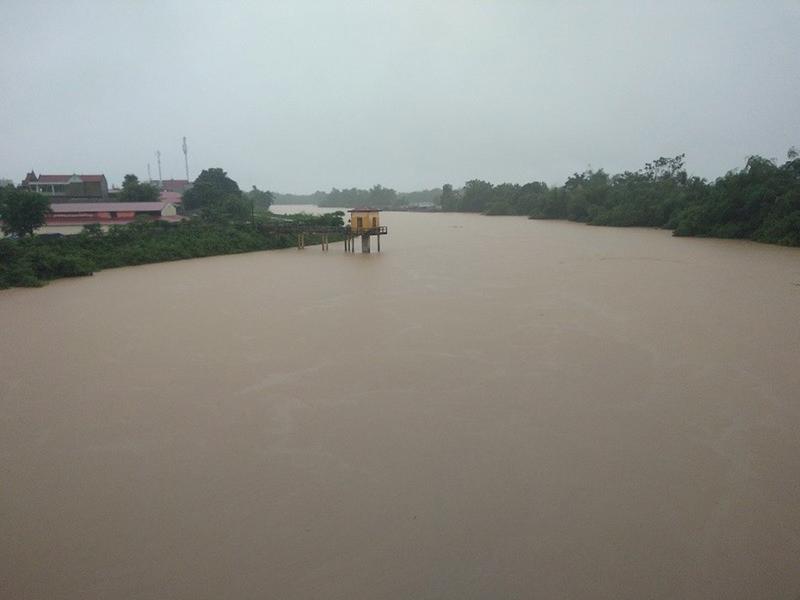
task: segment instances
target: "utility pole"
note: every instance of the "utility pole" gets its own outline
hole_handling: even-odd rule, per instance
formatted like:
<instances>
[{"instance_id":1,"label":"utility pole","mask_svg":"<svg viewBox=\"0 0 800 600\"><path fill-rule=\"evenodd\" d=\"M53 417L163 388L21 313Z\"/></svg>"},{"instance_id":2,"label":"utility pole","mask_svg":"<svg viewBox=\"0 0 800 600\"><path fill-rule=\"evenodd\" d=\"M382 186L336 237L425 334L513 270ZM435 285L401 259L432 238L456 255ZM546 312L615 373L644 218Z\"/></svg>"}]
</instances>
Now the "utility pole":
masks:
<instances>
[{"instance_id":1,"label":"utility pole","mask_svg":"<svg viewBox=\"0 0 800 600\"><path fill-rule=\"evenodd\" d=\"M163 186L162 179L161 158L161 155L160 150L157 150L156 153L158 168L158 173L159 179L158 181L160 190Z\"/></svg>"},{"instance_id":2,"label":"utility pole","mask_svg":"<svg viewBox=\"0 0 800 600\"><path fill-rule=\"evenodd\" d=\"M182 142L182 149L184 154L185 162L185 171L187 183L189 180L188 153L188 150L186 138L184 135Z\"/></svg>"}]
</instances>

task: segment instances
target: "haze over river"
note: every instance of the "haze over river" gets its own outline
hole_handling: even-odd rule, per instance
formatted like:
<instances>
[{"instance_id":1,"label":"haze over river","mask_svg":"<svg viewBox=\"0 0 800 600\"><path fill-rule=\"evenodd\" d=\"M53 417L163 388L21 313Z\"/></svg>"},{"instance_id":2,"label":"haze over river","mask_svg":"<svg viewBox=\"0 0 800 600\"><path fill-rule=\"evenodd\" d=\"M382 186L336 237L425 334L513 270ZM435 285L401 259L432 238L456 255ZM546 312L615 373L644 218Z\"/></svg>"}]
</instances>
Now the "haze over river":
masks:
<instances>
[{"instance_id":1,"label":"haze over river","mask_svg":"<svg viewBox=\"0 0 800 600\"><path fill-rule=\"evenodd\" d=\"M672 238L669 232L454 214L383 213L389 231L380 255L346 255L340 242L325 254L316 246L111 270L34 289L0 291L0 598L264 599L529 599L796 599L800 593L800 250L735 241Z\"/></svg>"}]
</instances>

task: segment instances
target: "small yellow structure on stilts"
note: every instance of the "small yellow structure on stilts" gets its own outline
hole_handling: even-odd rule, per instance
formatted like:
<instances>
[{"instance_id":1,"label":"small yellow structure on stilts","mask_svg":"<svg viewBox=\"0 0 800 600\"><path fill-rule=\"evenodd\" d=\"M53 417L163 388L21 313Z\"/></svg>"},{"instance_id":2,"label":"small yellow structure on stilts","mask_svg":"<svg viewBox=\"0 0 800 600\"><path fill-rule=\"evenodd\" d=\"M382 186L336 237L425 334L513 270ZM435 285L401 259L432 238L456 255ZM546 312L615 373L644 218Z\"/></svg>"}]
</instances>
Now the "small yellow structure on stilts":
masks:
<instances>
[{"instance_id":1,"label":"small yellow structure on stilts","mask_svg":"<svg viewBox=\"0 0 800 600\"><path fill-rule=\"evenodd\" d=\"M371 253L370 240L372 235L376 236L377 242L377 251L380 252L380 236L388 233L387 227L380 225L380 209L368 208L357 208L348 211L351 215L347 234L345 240L345 250L349 252L355 252L355 238L360 235L361 241L362 253Z\"/></svg>"}]
</instances>

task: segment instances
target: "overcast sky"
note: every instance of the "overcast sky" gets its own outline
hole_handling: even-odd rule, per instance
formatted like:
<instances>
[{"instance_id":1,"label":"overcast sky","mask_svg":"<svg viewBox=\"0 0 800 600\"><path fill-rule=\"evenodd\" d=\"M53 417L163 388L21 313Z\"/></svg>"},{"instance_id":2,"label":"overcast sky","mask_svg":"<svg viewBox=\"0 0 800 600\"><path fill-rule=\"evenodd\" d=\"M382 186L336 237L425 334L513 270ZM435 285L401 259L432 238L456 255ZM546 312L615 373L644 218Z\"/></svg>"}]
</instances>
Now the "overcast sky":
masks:
<instances>
[{"instance_id":1,"label":"overcast sky","mask_svg":"<svg viewBox=\"0 0 800 600\"><path fill-rule=\"evenodd\" d=\"M182 135L188 137L191 178L203 168L221 166L241 185L292 193L381 183L403 192L480 178L496 183L538 180L560 184L571 173L590 166L613 172L636 169L655 157L686 152L689 172L712 178L740 165L751 153L782 159L790 145L800 146L800 0L540 1L297 1L218 2L200 1L0 1L0 176L19 181L29 169L45 173L103 173L115 184L129 171L146 179L148 162L157 178L155 151L161 149L163 177L183 178Z\"/></svg>"}]
</instances>

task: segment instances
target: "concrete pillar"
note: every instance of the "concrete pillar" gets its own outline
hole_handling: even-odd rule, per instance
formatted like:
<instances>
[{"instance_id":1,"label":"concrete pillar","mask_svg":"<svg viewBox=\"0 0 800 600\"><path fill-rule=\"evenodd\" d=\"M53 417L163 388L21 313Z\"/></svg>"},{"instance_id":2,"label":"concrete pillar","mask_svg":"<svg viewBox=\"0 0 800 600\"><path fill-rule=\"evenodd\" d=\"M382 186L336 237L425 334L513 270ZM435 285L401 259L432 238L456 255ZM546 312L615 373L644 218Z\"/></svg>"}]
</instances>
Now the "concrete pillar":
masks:
<instances>
[{"instance_id":1,"label":"concrete pillar","mask_svg":"<svg viewBox=\"0 0 800 600\"><path fill-rule=\"evenodd\" d=\"M380 243L380 235L378 235L376 236L377 242L377 250L379 254L381 250Z\"/></svg>"},{"instance_id":2,"label":"concrete pillar","mask_svg":"<svg viewBox=\"0 0 800 600\"><path fill-rule=\"evenodd\" d=\"M362 246L362 253L370 253L370 239L371 235L365 234L361 236Z\"/></svg>"}]
</instances>

